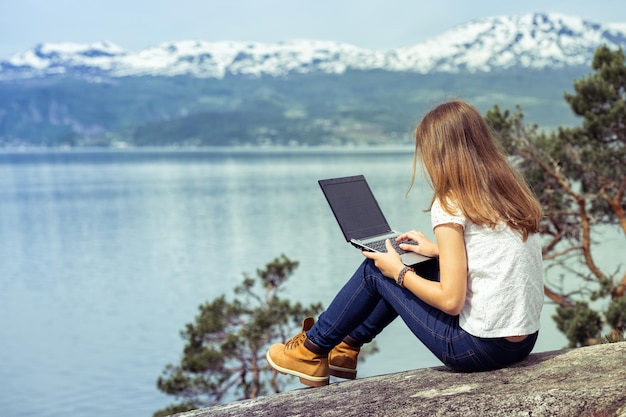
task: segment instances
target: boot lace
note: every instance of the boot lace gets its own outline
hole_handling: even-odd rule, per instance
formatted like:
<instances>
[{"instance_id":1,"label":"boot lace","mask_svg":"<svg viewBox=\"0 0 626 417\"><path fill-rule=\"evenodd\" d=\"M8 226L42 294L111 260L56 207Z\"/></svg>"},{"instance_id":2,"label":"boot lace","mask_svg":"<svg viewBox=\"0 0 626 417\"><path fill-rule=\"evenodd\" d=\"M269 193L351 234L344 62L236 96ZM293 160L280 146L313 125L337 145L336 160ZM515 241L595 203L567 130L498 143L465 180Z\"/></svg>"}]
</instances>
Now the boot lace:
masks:
<instances>
[{"instance_id":1,"label":"boot lace","mask_svg":"<svg viewBox=\"0 0 626 417\"><path fill-rule=\"evenodd\" d=\"M286 342L285 347L287 349L292 349L296 348L304 342L306 338L306 334L304 331L293 337L293 338Z\"/></svg>"}]
</instances>

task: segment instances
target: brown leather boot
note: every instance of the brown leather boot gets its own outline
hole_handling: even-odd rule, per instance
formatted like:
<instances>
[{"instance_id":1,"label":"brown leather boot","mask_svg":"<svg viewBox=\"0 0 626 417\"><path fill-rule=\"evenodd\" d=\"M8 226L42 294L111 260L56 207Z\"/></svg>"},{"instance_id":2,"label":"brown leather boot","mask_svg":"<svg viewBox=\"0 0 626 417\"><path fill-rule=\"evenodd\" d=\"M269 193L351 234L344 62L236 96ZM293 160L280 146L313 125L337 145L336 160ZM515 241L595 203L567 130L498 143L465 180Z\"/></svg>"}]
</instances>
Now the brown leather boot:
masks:
<instances>
[{"instance_id":1,"label":"brown leather boot","mask_svg":"<svg viewBox=\"0 0 626 417\"><path fill-rule=\"evenodd\" d=\"M316 387L327 385L329 381L329 376L328 353L314 352L310 349L316 350L317 346L310 341L307 341L306 332L314 325L314 319L308 316L303 322L302 331L284 344L276 344L272 345L266 355L266 358L271 367L275 369L280 373L293 375L300 378L300 382L309 386Z\"/></svg>"},{"instance_id":2,"label":"brown leather boot","mask_svg":"<svg viewBox=\"0 0 626 417\"><path fill-rule=\"evenodd\" d=\"M357 372L357 359L360 351L360 347L352 346L343 341L333 348L329 353L328 358L330 375L337 377L348 379L355 379Z\"/></svg>"}]
</instances>

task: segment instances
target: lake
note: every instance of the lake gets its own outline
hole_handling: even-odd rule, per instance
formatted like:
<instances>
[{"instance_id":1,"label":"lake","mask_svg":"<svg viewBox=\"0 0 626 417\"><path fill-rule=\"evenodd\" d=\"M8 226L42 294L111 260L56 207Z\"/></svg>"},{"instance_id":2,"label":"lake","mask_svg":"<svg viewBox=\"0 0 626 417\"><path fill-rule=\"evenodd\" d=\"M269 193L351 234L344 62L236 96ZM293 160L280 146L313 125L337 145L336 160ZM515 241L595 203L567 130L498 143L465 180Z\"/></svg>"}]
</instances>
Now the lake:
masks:
<instances>
[{"instance_id":1,"label":"lake","mask_svg":"<svg viewBox=\"0 0 626 417\"><path fill-rule=\"evenodd\" d=\"M317 183L319 179L364 173L390 223L398 230L420 229L432 237L427 209L431 196L418 168L418 179L410 195L404 198L412 171L412 151L409 147L379 150L340 149L292 150L227 149L167 150L1 151L0 156L0 357L0 409L3 415L14 417L121 416L147 416L175 401L157 390L156 381L166 364L180 361L183 344L178 332L196 316L199 305L233 289L247 272L251 275L282 253L301 263L287 284L285 295L304 303L328 303L363 258L361 253L345 242ZM381 352L359 365L359 377L441 365L397 320L377 340ZM539 341L534 351L561 349L567 342L551 320L552 306L545 307Z\"/></svg>"}]
</instances>

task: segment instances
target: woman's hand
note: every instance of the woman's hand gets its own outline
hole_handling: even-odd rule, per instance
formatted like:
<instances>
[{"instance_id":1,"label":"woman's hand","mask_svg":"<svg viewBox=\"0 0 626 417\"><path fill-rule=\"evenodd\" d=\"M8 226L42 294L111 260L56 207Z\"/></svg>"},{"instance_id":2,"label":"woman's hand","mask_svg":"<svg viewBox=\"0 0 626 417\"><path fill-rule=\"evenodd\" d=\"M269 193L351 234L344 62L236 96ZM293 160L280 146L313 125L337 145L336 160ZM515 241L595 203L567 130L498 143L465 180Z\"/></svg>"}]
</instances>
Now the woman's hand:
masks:
<instances>
[{"instance_id":1,"label":"woman's hand","mask_svg":"<svg viewBox=\"0 0 626 417\"><path fill-rule=\"evenodd\" d=\"M387 252L376 252L362 251L363 255L367 258L374 260L375 265L381 272L385 276L391 279L395 280L396 278L404 267L403 263L400 256L392 245L389 239L385 241Z\"/></svg>"},{"instance_id":2,"label":"woman's hand","mask_svg":"<svg viewBox=\"0 0 626 417\"><path fill-rule=\"evenodd\" d=\"M405 251L411 251L429 257L439 257L439 250L437 244L428 239L423 233L413 230L400 235L396 239L397 242L408 240L412 240L418 244L412 244L402 243L398 246Z\"/></svg>"}]
</instances>

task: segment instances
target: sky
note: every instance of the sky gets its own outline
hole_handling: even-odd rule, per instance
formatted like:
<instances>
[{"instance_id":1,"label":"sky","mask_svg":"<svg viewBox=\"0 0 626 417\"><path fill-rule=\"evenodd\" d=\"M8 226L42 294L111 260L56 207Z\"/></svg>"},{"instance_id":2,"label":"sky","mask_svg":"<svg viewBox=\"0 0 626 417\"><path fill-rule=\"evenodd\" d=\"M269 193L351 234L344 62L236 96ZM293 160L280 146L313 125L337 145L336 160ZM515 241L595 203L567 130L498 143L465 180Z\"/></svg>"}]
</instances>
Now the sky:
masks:
<instances>
[{"instance_id":1,"label":"sky","mask_svg":"<svg viewBox=\"0 0 626 417\"><path fill-rule=\"evenodd\" d=\"M581 17L600 23L626 23L626 2L622 0L455 0L247 0L0 0L0 60L46 42L92 43L98 41L110 41L127 50L133 52L165 42L187 40L220 41L224 40L243 41L274 42L299 39L331 40L349 43L367 49L390 49L408 46L422 42L456 26L478 18L493 16L512 16L538 12L554 12Z\"/></svg>"}]
</instances>

